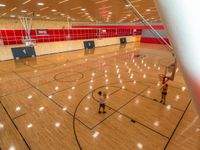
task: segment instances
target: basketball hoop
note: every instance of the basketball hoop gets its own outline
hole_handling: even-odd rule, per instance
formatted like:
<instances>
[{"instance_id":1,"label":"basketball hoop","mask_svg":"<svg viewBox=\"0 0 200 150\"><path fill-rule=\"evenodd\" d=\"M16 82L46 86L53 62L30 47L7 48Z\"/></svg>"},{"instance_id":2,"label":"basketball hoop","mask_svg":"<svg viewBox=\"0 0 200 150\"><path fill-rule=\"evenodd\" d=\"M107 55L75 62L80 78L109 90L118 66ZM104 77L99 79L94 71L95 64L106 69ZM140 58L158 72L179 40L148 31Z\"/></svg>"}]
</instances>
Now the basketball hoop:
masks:
<instances>
[{"instance_id":1,"label":"basketball hoop","mask_svg":"<svg viewBox=\"0 0 200 150\"><path fill-rule=\"evenodd\" d=\"M28 46L32 47L36 46L36 40L34 39L23 39L22 41L24 42L22 43L26 45L24 46Z\"/></svg>"},{"instance_id":2,"label":"basketball hoop","mask_svg":"<svg viewBox=\"0 0 200 150\"><path fill-rule=\"evenodd\" d=\"M159 74L159 78L161 83L163 84L167 83L168 79L169 81L168 77L167 77L163 74Z\"/></svg>"},{"instance_id":3,"label":"basketball hoop","mask_svg":"<svg viewBox=\"0 0 200 150\"><path fill-rule=\"evenodd\" d=\"M30 17L19 16L19 18L23 27L25 31L25 34L22 40L23 44L25 44L25 46L32 46L32 47L36 45L36 40L31 38L32 21L32 18Z\"/></svg>"},{"instance_id":4,"label":"basketball hoop","mask_svg":"<svg viewBox=\"0 0 200 150\"><path fill-rule=\"evenodd\" d=\"M174 62L171 64L165 67L165 75L168 79L173 81L175 76L176 70L176 65L177 67L176 60L175 58L175 62Z\"/></svg>"}]
</instances>

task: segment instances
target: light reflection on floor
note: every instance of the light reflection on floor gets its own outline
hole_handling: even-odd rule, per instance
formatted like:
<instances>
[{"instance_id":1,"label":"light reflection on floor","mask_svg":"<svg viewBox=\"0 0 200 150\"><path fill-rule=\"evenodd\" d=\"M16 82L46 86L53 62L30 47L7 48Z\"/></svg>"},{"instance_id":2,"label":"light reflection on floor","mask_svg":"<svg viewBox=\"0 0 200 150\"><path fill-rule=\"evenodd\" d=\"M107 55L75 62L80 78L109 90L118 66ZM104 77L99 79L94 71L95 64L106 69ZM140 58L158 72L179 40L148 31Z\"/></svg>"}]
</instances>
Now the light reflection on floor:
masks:
<instances>
[{"instance_id":1,"label":"light reflection on floor","mask_svg":"<svg viewBox=\"0 0 200 150\"><path fill-rule=\"evenodd\" d=\"M163 73L166 65L172 61L171 55L158 45L144 44L143 43L139 58L137 49L139 44L133 43L121 48L117 45L108 47L98 48L91 53L80 51L71 52L39 57L35 59L27 59L16 62L10 61L0 63L0 99L1 103L0 108L0 145L2 149L17 150L31 149L36 150L60 150L64 149L71 150L81 149L94 150L119 150L142 149L154 150L159 149L175 150L180 149L199 150L200 130L200 122L183 79L182 74L180 69L177 70L175 81L169 81L169 91L167 96L166 105L159 103L161 95L160 93L161 83L158 75ZM106 114L98 114L98 91L103 91L108 95L107 100ZM77 140L80 144L78 147ZM73 123L73 116L75 119Z\"/></svg>"}]
</instances>

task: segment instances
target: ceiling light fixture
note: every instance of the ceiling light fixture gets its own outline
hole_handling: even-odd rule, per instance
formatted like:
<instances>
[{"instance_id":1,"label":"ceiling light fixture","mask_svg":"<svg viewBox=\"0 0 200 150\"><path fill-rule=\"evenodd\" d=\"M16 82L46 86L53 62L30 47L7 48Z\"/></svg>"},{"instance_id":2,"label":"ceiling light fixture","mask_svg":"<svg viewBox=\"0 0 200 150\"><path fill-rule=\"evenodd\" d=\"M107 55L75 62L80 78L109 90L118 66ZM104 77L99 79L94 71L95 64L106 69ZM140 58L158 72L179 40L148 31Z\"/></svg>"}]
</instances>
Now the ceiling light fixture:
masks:
<instances>
[{"instance_id":1,"label":"ceiling light fixture","mask_svg":"<svg viewBox=\"0 0 200 150\"><path fill-rule=\"evenodd\" d=\"M5 7L7 5L3 4L0 4L0 7Z\"/></svg>"},{"instance_id":2,"label":"ceiling light fixture","mask_svg":"<svg viewBox=\"0 0 200 150\"><path fill-rule=\"evenodd\" d=\"M15 18L17 16L13 15L10 15L11 18Z\"/></svg>"},{"instance_id":3,"label":"ceiling light fixture","mask_svg":"<svg viewBox=\"0 0 200 150\"><path fill-rule=\"evenodd\" d=\"M28 0L23 3L21 4L24 5L30 2L32 0Z\"/></svg>"},{"instance_id":4,"label":"ceiling light fixture","mask_svg":"<svg viewBox=\"0 0 200 150\"><path fill-rule=\"evenodd\" d=\"M55 12L58 10L53 9L50 11Z\"/></svg>"},{"instance_id":5,"label":"ceiling light fixture","mask_svg":"<svg viewBox=\"0 0 200 150\"><path fill-rule=\"evenodd\" d=\"M44 6L44 3L37 3L38 6Z\"/></svg>"},{"instance_id":6,"label":"ceiling light fixture","mask_svg":"<svg viewBox=\"0 0 200 150\"><path fill-rule=\"evenodd\" d=\"M8 13L4 13L0 16L4 16Z\"/></svg>"},{"instance_id":7,"label":"ceiling light fixture","mask_svg":"<svg viewBox=\"0 0 200 150\"><path fill-rule=\"evenodd\" d=\"M45 8L41 8L40 11L42 11L48 9L50 7L43 7Z\"/></svg>"},{"instance_id":8,"label":"ceiling light fixture","mask_svg":"<svg viewBox=\"0 0 200 150\"><path fill-rule=\"evenodd\" d=\"M80 5L79 7L72 8L69 10L74 10L81 9Z\"/></svg>"},{"instance_id":9,"label":"ceiling light fixture","mask_svg":"<svg viewBox=\"0 0 200 150\"><path fill-rule=\"evenodd\" d=\"M24 10L21 10L22 13L26 13L28 11Z\"/></svg>"},{"instance_id":10,"label":"ceiling light fixture","mask_svg":"<svg viewBox=\"0 0 200 150\"><path fill-rule=\"evenodd\" d=\"M15 7L10 10L11 11L13 11L17 9L16 7Z\"/></svg>"},{"instance_id":11,"label":"ceiling light fixture","mask_svg":"<svg viewBox=\"0 0 200 150\"><path fill-rule=\"evenodd\" d=\"M62 1L61 1L57 4L61 4L66 2L70 0L64 0Z\"/></svg>"},{"instance_id":12,"label":"ceiling light fixture","mask_svg":"<svg viewBox=\"0 0 200 150\"><path fill-rule=\"evenodd\" d=\"M109 1L107 0L102 0L95 2L97 4Z\"/></svg>"}]
</instances>

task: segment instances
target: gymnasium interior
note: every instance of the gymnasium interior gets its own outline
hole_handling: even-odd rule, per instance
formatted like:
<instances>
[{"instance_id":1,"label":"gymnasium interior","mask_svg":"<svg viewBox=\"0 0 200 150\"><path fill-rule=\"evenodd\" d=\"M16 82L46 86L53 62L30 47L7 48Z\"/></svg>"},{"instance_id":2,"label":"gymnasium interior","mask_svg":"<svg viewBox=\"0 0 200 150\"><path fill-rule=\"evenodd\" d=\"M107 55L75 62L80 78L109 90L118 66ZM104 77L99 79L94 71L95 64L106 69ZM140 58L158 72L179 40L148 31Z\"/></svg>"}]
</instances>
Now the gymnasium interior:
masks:
<instances>
[{"instance_id":1,"label":"gymnasium interior","mask_svg":"<svg viewBox=\"0 0 200 150\"><path fill-rule=\"evenodd\" d=\"M196 36L200 34L197 28L200 23L197 1L177 0L126 0L0 0L0 150L200 150L200 121L199 117L200 103L200 83L200 68L198 52L200 45ZM105 96L105 112L99 111L101 102L100 90Z\"/></svg>"}]
</instances>

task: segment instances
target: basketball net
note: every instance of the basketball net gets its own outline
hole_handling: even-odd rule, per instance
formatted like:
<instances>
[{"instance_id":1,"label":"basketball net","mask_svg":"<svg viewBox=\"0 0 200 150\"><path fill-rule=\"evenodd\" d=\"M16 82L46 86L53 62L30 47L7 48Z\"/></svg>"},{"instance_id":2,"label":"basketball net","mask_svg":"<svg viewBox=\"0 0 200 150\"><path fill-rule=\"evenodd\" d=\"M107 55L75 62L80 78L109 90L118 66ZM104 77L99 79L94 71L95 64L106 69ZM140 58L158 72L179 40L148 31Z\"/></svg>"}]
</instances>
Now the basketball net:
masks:
<instances>
[{"instance_id":1,"label":"basketball net","mask_svg":"<svg viewBox=\"0 0 200 150\"><path fill-rule=\"evenodd\" d=\"M19 18L23 27L25 31L25 38L24 36L22 40L26 47L27 46L34 46L36 44L36 40L35 39L31 39L31 35L30 32L31 34L32 24L32 18L30 17L19 16Z\"/></svg>"}]
</instances>

